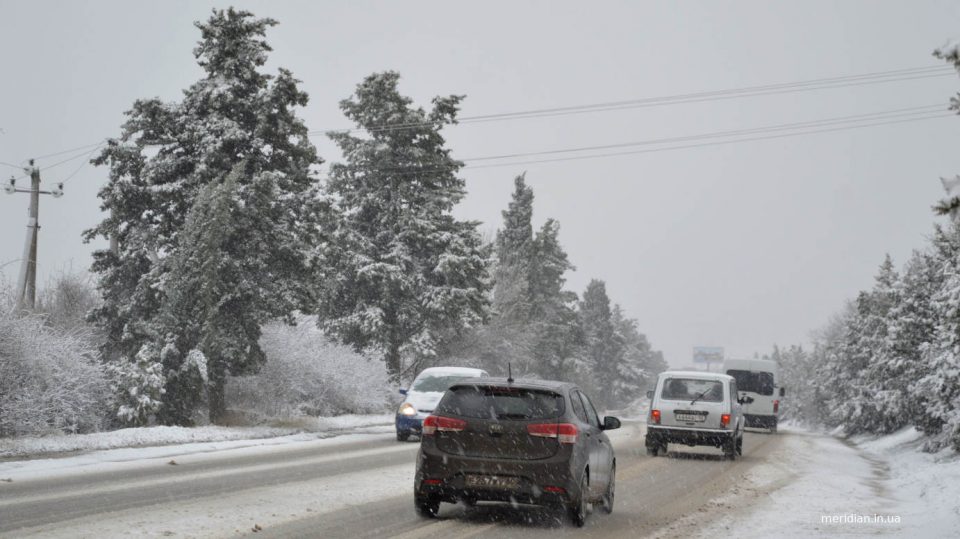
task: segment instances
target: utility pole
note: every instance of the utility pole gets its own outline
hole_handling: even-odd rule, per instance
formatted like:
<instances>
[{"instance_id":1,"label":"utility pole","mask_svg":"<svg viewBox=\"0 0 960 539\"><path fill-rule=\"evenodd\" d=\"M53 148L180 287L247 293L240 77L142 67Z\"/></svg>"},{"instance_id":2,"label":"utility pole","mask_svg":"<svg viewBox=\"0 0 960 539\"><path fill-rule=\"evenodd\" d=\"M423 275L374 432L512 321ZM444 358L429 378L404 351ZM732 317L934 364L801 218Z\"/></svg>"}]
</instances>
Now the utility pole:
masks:
<instances>
[{"instance_id":1,"label":"utility pole","mask_svg":"<svg viewBox=\"0 0 960 539\"><path fill-rule=\"evenodd\" d=\"M16 179L11 177L9 184L4 189L8 194L21 193L30 193L30 199L26 239L21 264L21 268L16 289L18 310L31 310L35 309L39 222L39 194L49 194L57 198L63 195L62 183L55 189L48 191L40 191L40 170L35 166L32 158L24 171L30 175L31 181L31 186L30 190L16 188Z\"/></svg>"}]
</instances>

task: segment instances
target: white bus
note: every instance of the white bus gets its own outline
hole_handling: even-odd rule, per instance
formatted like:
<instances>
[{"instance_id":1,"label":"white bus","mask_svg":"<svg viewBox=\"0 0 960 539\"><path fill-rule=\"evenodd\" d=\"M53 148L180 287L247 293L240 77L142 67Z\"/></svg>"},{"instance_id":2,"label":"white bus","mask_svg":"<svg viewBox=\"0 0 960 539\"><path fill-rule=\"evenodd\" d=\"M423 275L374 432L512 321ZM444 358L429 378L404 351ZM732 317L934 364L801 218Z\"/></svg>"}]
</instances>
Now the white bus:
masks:
<instances>
[{"instance_id":1,"label":"white bus","mask_svg":"<svg viewBox=\"0 0 960 539\"><path fill-rule=\"evenodd\" d=\"M776 362L770 360L750 359L726 359L724 363L723 372L735 378L737 383L738 392L743 396L751 396L754 402L742 405L746 426L768 429L772 432L776 432L778 420L780 400L785 395L785 389L779 385L778 367Z\"/></svg>"}]
</instances>

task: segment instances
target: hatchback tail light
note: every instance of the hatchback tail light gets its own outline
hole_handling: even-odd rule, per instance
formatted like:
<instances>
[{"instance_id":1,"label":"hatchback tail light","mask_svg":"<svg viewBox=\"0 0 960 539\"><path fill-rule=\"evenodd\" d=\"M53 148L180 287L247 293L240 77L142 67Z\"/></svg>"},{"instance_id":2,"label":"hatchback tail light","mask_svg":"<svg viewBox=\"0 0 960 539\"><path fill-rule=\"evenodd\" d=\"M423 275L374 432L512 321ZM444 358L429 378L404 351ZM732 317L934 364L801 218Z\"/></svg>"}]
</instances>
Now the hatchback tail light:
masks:
<instances>
[{"instance_id":1,"label":"hatchback tail light","mask_svg":"<svg viewBox=\"0 0 960 539\"><path fill-rule=\"evenodd\" d=\"M422 426L422 434L427 436L434 435L436 431L447 432L461 432L466 428L467 422L463 420L441 416L431 415L424 419Z\"/></svg>"},{"instance_id":2,"label":"hatchback tail light","mask_svg":"<svg viewBox=\"0 0 960 539\"><path fill-rule=\"evenodd\" d=\"M528 435L539 437L556 438L563 444L576 444L579 431L575 425L567 423L548 423L544 424L527 424Z\"/></svg>"},{"instance_id":3,"label":"hatchback tail light","mask_svg":"<svg viewBox=\"0 0 960 539\"><path fill-rule=\"evenodd\" d=\"M773 411L775 414L778 413L779 404L779 400L774 400L773 403Z\"/></svg>"},{"instance_id":4,"label":"hatchback tail light","mask_svg":"<svg viewBox=\"0 0 960 539\"><path fill-rule=\"evenodd\" d=\"M730 421L730 414L722 414L721 417L721 425L725 427L729 425Z\"/></svg>"},{"instance_id":5,"label":"hatchback tail light","mask_svg":"<svg viewBox=\"0 0 960 539\"><path fill-rule=\"evenodd\" d=\"M660 424L661 420L661 414L660 410L656 409L652 409L654 410L651 410L651 417L655 425L656 424Z\"/></svg>"}]
</instances>

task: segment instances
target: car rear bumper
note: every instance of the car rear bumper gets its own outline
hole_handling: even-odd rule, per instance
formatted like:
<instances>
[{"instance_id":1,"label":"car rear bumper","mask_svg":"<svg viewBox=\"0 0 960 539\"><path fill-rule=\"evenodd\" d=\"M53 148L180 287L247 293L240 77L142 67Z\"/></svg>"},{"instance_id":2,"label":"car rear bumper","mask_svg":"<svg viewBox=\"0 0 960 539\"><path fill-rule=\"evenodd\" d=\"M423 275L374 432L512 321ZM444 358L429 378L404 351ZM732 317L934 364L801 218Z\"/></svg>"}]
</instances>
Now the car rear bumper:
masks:
<instances>
[{"instance_id":1,"label":"car rear bumper","mask_svg":"<svg viewBox=\"0 0 960 539\"><path fill-rule=\"evenodd\" d=\"M778 419L776 415L763 415L745 414L744 417L746 427L759 428L775 428L777 425Z\"/></svg>"},{"instance_id":2,"label":"car rear bumper","mask_svg":"<svg viewBox=\"0 0 960 539\"><path fill-rule=\"evenodd\" d=\"M419 451L415 487L419 495L451 503L462 500L477 501L498 501L537 505L558 506L566 505L579 495L580 474L574 472L577 468L572 462L572 455L570 449L562 449L551 458L536 460L520 460L465 457L439 451L427 441ZM467 487L466 476L474 474L518 478L518 487L514 489L483 488ZM425 480L440 481L436 484L429 484ZM563 490L557 493L556 486Z\"/></svg>"},{"instance_id":3,"label":"car rear bumper","mask_svg":"<svg viewBox=\"0 0 960 539\"><path fill-rule=\"evenodd\" d=\"M691 446L699 445L720 447L734 436L733 430L717 429L695 429L671 427L661 427L648 425L645 442L647 447L659 447L669 443L677 443Z\"/></svg>"}]
</instances>

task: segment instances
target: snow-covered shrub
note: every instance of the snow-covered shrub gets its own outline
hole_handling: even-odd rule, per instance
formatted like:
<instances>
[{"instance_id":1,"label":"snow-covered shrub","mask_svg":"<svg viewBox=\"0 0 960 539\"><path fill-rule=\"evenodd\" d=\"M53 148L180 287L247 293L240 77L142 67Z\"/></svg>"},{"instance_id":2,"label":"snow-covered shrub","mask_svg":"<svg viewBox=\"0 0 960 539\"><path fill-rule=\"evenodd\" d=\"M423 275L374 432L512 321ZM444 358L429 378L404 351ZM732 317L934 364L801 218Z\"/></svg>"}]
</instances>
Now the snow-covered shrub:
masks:
<instances>
[{"instance_id":1,"label":"snow-covered shrub","mask_svg":"<svg viewBox=\"0 0 960 539\"><path fill-rule=\"evenodd\" d=\"M108 369L111 374L113 391L118 397L119 401L116 416L122 423L133 426L147 425L152 417L160 408L162 404L161 398L164 393L165 378L159 352L150 344L143 346L132 361L119 361L108 365Z\"/></svg>"},{"instance_id":2,"label":"snow-covered shrub","mask_svg":"<svg viewBox=\"0 0 960 539\"><path fill-rule=\"evenodd\" d=\"M105 425L109 416L111 393L106 373L98 360L97 352L87 331L82 328L71 330L53 328L45 324L44 317L37 315L17 316L10 313L9 305L2 305L3 311L0 315L0 436L40 434L52 431L73 432L97 431Z\"/></svg>"},{"instance_id":3,"label":"snow-covered shrub","mask_svg":"<svg viewBox=\"0 0 960 539\"><path fill-rule=\"evenodd\" d=\"M317 326L315 317L300 316L295 327L278 322L265 325L260 343L268 358L258 374L231 378L227 385L227 406L232 409L271 418L307 415L311 416L353 413L383 413L391 407L393 388L388 379L384 363L374 358L356 353L349 347L334 343Z\"/></svg>"}]
</instances>

